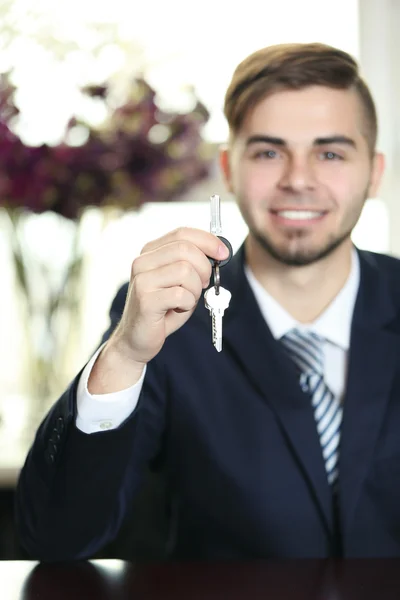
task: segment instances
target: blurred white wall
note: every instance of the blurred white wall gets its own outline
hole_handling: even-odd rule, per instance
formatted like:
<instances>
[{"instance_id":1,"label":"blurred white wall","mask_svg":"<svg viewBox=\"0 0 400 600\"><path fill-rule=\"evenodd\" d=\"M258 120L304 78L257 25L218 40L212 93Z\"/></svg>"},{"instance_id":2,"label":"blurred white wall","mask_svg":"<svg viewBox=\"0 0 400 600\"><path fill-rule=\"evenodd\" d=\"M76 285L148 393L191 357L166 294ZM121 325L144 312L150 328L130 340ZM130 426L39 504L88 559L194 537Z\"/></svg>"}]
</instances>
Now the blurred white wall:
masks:
<instances>
[{"instance_id":1,"label":"blurred white wall","mask_svg":"<svg viewBox=\"0 0 400 600\"><path fill-rule=\"evenodd\" d=\"M169 108L184 107L183 88L189 84L194 86L199 96L211 110L212 116L205 135L210 141L219 142L225 140L226 126L221 113L224 91L236 64L250 52L264 45L289 41L320 41L335 45L349 52L361 61L362 69L377 101L380 121L379 147L388 155L388 173L380 197L368 201L353 238L360 247L400 255L400 210L397 198L400 191L399 114L400 74L395 62L399 54L397 32L400 28L400 3L395 0L337 0L333 4L315 0L246 1L245 8L228 7L224 0L205 0L194 7L181 0L160 1L139 5L121 0L97 2L94 15L92 0L59 0L48 2L49 16L53 12L64 36L71 35L76 27L76 39L88 46L90 39L82 33L81 21L93 19L116 24L118 34L126 44L134 40L144 49L145 59L141 62L147 78L160 92L161 101ZM246 228L234 202L225 191L217 170L212 179L196 187L183 202L165 205L155 204L145 206L139 214L128 215L117 222L109 224L102 233L96 215L89 218L87 246L91 258L82 297L86 308L84 329L79 333L81 341L71 364L71 377L93 350L108 322L108 307L119 285L129 278L130 263L146 242L179 225L209 228L208 196L218 192L223 199L222 214L224 229L236 250L246 234ZM84 83L95 83L118 66L121 73L130 74L137 64L121 64L119 51L110 49L96 64L87 54L80 61L76 54L63 66L47 59L41 64L41 52L27 53L27 46L11 57L1 56L0 67L12 59L16 68L15 81L20 87L19 102L24 115L20 130L27 141L55 141L71 113L82 110L75 90ZM12 291L12 277L7 263L8 251L4 229L0 233L0 262L3 266L0 320L0 388L3 394L17 393L20 376L23 339ZM36 239L45 253L50 248L44 222L38 218ZM52 258L56 257L57 249L53 241ZM38 59L33 71L31 57Z\"/></svg>"},{"instance_id":2,"label":"blurred white wall","mask_svg":"<svg viewBox=\"0 0 400 600\"><path fill-rule=\"evenodd\" d=\"M400 257L400 70L399 66L400 48L400 2L396 0L359 0L359 59L365 76L369 84L377 105L379 121L379 134L378 143L379 149L385 153L387 162L387 169L381 192L381 196L387 208L389 219L388 244L390 253ZM370 233L372 238L376 231L375 227L371 227Z\"/></svg>"}]
</instances>

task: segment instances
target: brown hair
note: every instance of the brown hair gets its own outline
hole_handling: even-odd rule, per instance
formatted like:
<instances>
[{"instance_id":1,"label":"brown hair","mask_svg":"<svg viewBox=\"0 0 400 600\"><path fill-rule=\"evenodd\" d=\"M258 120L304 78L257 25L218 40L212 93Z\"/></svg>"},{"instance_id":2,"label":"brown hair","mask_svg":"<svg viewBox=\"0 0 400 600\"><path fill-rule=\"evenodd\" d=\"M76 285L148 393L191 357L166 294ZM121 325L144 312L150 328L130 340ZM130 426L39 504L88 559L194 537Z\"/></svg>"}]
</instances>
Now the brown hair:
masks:
<instances>
[{"instance_id":1,"label":"brown hair","mask_svg":"<svg viewBox=\"0 0 400 600\"><path fill-rule=\"evenodd\" d=\"M249 110L268 95L284 89L301 89L314 84L339 89L354 89L358 93L364 109L366 130L365 134L371 153L374 153L377 136L377 118L375 105L367 85L360 75L357 63L348 53L328 45L317 43L291 43L271 46L258 50L246 58L237 66L225 96L224 112L231 134L237 134Z\"/></svg>"}]
</instances>

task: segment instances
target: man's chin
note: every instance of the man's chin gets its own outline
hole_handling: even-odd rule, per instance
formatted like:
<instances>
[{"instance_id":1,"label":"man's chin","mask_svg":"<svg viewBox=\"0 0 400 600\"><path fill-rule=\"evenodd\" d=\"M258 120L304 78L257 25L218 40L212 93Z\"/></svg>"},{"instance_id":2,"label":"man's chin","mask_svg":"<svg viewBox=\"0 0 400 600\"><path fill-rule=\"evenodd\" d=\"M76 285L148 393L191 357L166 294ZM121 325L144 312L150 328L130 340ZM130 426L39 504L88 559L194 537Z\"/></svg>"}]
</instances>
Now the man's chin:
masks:
<instances>
[{"instance_id":1,"label":"man's chin","mask_svg":"<svg viewBox=\"0 0 400 600\"><path fill-rule=\"evenodd\" d=\"M322 247L295 248L279 247L271 243L264 238L258 237L258 242L269 255L278 262L287 266L300 267L311 265L324 259L336 250L350 236L346 235Z\"/></svg>"},{"instance_id":2,"label":"man's chin","mask_svg":"<svg viewBox=\"0 0 400 600\"><path fill-rule=\"evenodd\" d=\"M296 267L301 267L310 265L317 262L325 257L325 255L318 253L308 254L304 254L300 253L292 255L281 253L282 254L277 253L274 257L277 261L287 266Z\"/></svg>"}]
</instances>

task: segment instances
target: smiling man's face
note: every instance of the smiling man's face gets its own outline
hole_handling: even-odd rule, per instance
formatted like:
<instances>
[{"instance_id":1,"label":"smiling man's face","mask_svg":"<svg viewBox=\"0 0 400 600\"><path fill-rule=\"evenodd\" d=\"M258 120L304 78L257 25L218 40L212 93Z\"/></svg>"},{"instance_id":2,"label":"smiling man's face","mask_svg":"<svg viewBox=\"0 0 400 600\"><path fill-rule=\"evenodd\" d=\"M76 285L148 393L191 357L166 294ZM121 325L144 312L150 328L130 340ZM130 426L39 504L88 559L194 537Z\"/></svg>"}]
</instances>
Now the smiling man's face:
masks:
<instances>
[{"instance_id":1,"label":"smiling man's face","mask_svg":"<svg viewBox=\"0 0 400 600\"><path fill-rule=\"evenodd\" d=\"M236 197L241 213L249 228L249 233L260 246L278 261L290 265L306 265L325 257L350 238L351 233L359 218L366 199L376 194L383 168L383 157L379 153L372 156L365 133L365 117L361 101L354 90L339 90L321 86L312 86L299 90L287 90L276 92L261 101L247 116L240 130L231 140L230 147L222 153L221 162L229 189Z\"/></svg>"}]
</instances>

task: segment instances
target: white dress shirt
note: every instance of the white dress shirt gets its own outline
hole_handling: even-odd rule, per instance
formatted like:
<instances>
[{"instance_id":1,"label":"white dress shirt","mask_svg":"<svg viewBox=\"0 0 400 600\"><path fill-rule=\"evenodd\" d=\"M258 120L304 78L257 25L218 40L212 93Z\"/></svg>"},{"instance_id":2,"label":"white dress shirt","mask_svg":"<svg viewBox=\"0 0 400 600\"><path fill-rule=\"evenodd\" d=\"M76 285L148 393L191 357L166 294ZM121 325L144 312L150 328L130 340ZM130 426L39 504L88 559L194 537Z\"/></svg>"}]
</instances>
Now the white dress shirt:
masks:
<instances>
[{"instance_id":1,"label":"white dress shirt","mask_svg":"<svg viewBox=\"0 0 400 600\"><path fill-rule=\"evenodd\" d=\"M298 323L260 284L248 266L245 267L245 273L260 309L274 337L278 340L294 327L313 331L324 339L324 377L327 385L338 399L342 400L345 387L352 318L359 286L360 274L358 254L353 249L351 269L348 279L342 289L317 320L307 325ZM87 383L92 367L103 345L94 355L83 371L79 382L77 394L77 413L76 426L85 433L90 433L117 428L132 412L136 407L142 387L146 369L137 383L126 390L102 395L93 395L89 393Z\"/></svg>"}]
</instances>

